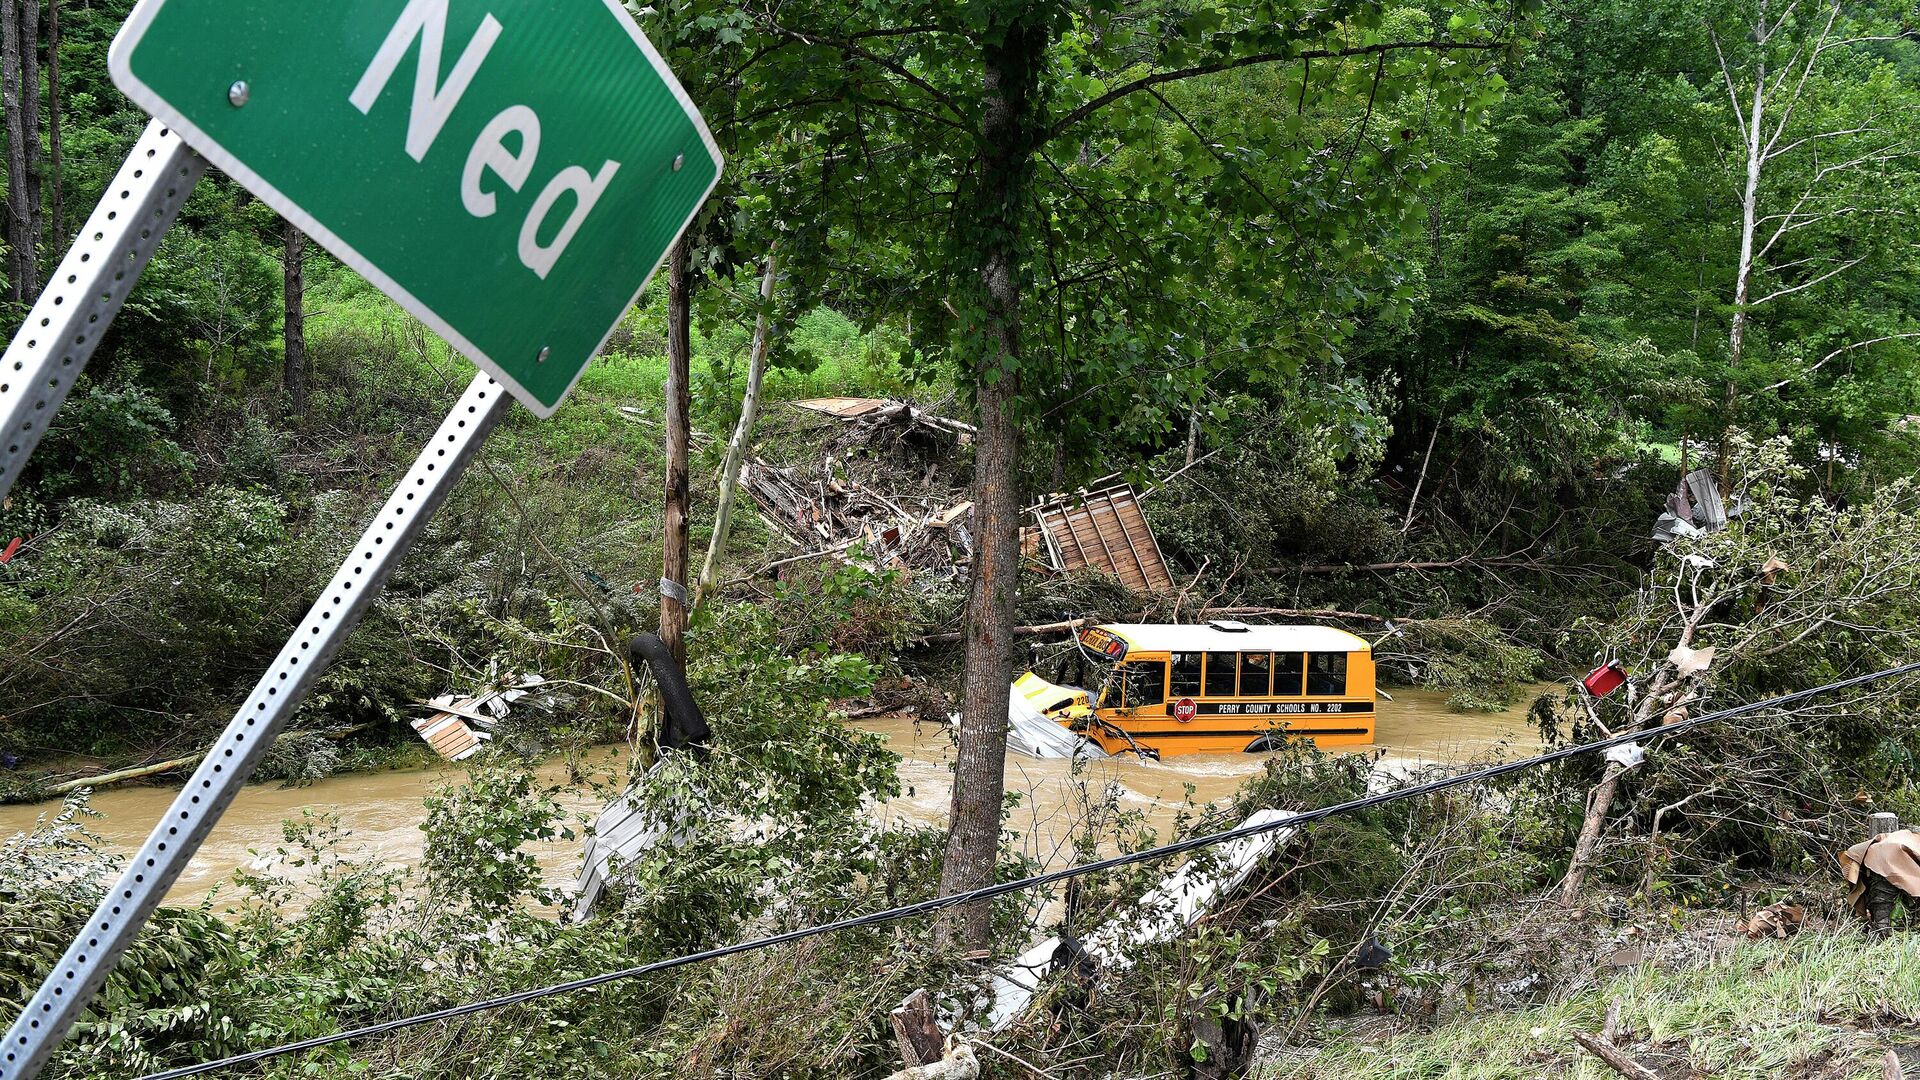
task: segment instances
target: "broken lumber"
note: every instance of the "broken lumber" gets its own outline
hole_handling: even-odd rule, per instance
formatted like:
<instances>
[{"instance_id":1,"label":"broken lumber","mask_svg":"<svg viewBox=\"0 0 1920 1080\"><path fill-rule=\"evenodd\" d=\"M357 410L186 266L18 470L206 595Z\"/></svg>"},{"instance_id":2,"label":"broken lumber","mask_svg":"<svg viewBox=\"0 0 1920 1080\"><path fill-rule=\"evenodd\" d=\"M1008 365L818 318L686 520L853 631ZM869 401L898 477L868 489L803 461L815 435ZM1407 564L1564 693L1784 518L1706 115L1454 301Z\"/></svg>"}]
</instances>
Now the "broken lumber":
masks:
<instances>
[{"instance_id":1,"label":"broken lumber","mask_svg":"<svg viewBox=\"0 0 1920 1080\"><path fill-rule=\"evenodd\" d=\"M890 1014L890 1020L906 1067L911 1068L939 1062L944 1057L945 1036L933 1012L927 991L922 987L909 995Z\"/></svg>"},{"instance_id":2,"label":"broken lumber","mask_svg":"<svg viewBox=\"0 0 1920 1080\"><path fill-rule=\"evenodd\" d=\"M1622 1076L1635 1080L1660 1080L1659 1075L1651 1069L1634 1060L1612 1043L1600 1037L1577 1031L1573 1037L1578 1044Z\"/></svg>"},{"instance_id":3,"label":"broken lumber","mask_svg":"<svg viewBox=\"0 0 1920 1080\"><path fill-rule=\"evenodd\" d=\"M958 1045L941 1060L931 1064L909 1067L890 1075L886 1080L975 1080L981 1074L978 1061L971 1047L965 1043Z\"/></svg>"},{"instance_id":4,"label":"broken lumber","mask_svg":"<svg viewBox=\"0 0 1920 1080\"><path fill-rule=\"evenodd\" d=\"M130 780L139 779L197 765L205 753L197 753L189 756L63 782L46 788L44 793L54 796L63 796L84 788L97 788Z\"/></svg>"}]
</instances>

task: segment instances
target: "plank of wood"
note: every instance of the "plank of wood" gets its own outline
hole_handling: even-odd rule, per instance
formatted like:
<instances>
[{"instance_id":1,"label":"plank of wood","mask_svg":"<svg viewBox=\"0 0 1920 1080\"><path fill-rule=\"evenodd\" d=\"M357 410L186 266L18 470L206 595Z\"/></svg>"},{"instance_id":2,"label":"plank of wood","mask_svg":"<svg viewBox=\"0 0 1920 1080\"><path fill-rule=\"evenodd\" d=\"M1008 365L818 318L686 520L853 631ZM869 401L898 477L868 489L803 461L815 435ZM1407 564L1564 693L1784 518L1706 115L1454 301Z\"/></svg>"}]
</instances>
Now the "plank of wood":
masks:
<instances>
[{"instance_id":1,"label":"plank of wood","mask_svg":"<svg viewBox=\"0 0 1920 1080\"><path fill-rule=\"evenodd\" d=\"M1660 1080L1659 1075L1651 1069L1634 1060L1612 1043L1600 1037L1577 1031L1573 1037L1578 1044L1622 1076L1635 1080Z\"/></svg>"}]
</instances>

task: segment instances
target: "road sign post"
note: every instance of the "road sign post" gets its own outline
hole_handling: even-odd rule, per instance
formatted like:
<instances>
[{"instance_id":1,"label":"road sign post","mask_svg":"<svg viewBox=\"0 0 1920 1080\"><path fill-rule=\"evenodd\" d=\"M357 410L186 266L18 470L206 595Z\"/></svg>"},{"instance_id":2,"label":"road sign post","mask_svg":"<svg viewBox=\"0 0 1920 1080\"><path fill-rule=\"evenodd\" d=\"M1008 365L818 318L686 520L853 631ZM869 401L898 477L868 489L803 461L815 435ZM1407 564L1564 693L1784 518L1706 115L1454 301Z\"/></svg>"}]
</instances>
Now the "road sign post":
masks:
<instances>
[{"instance_id":1,"label":"road sign post","mask_svg":"<svg viewBox=\"0 0 1920 1080\"><path fill-rule=\"evenodd\" d=\"M0 1060L0 1080L31 1077L98 988L285 725L294 715L316 679L379 593L396 565L456 482L465 465L503 415L508 397L495 379L478 374L307 613L277 657L211 749L10 1030Z\"/></svg>"},{"instance_id":2,"label":"road sign post","mask_svg":"<svg viewBox=\"0 0 1920 1080\"><path fill-rule=\"evenodd\" d=\"M207 165L159 120L148 125L0 359L0 497L6 496L57 409L62 404L157 246Z\"/></svg>"},{"instance_id":3,"label":"road sign post","mask_svg":"<svg viewBox=\"0 0 1920 1080\"><path fill-rule=\"evenodd\" d=\"M34 1076L151 914L503 414L509 392L544 417L561 402L717 182L721 159L709 132L669 70L614 0L377 0L350 4L256 5L243 0L141 0L112 46L109 66L119 87L156 117L0 367L0 495L5 493L207 162L221 168L424 321L488 372L476 377L97 910L0 1042L0 1080Z\"/></svg>"}]
</instances>

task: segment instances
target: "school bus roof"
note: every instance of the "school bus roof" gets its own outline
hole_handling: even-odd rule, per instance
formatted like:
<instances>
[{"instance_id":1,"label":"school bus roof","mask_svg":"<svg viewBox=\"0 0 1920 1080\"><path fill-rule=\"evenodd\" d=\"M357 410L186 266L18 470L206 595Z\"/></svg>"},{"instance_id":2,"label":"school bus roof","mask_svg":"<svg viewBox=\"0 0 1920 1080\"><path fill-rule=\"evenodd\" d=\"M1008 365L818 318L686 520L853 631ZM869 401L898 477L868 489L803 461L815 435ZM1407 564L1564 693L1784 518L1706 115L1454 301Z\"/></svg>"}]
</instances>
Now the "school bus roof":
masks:
<instances>
[{"instance_id":1,"label":"school bus roof","mask_svg":"<svg viewBox=\"0 0 1920 1080\"><path fill-rule=\"evenodd\" d=\"M1183 652L1238 651L1369 652L1371 646L1366 640L1340 629L1314 625L1260 625L1217 621L1204 624L1101 624L1101 628L1124 640L1130 650Z\"/></svg>"}]
</instances>

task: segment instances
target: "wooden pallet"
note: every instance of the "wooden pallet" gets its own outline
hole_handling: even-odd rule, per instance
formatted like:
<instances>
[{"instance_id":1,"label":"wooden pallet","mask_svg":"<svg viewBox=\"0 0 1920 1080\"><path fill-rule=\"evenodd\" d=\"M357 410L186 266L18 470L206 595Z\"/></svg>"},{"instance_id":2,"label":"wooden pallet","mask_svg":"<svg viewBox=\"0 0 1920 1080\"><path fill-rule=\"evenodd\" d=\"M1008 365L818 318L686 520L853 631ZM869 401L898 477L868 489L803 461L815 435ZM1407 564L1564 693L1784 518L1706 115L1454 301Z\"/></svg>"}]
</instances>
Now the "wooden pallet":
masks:
<instances>
[{"instance_id":1,"label":"wooden pallet","mask_svg":"<svg viewBox=\"0 0 1920 1080\"><path fill-rule=\"evenodd\" d=\"M1029 509L1039 526L1033 551L1062 573L1090 566L1111 574L1136 591L1155 592L1174 589L1174 583L1155 538L1144 517L1132 486L1120 483L1100 490L1056 497Z\"/></svg>"}]
</instances>

